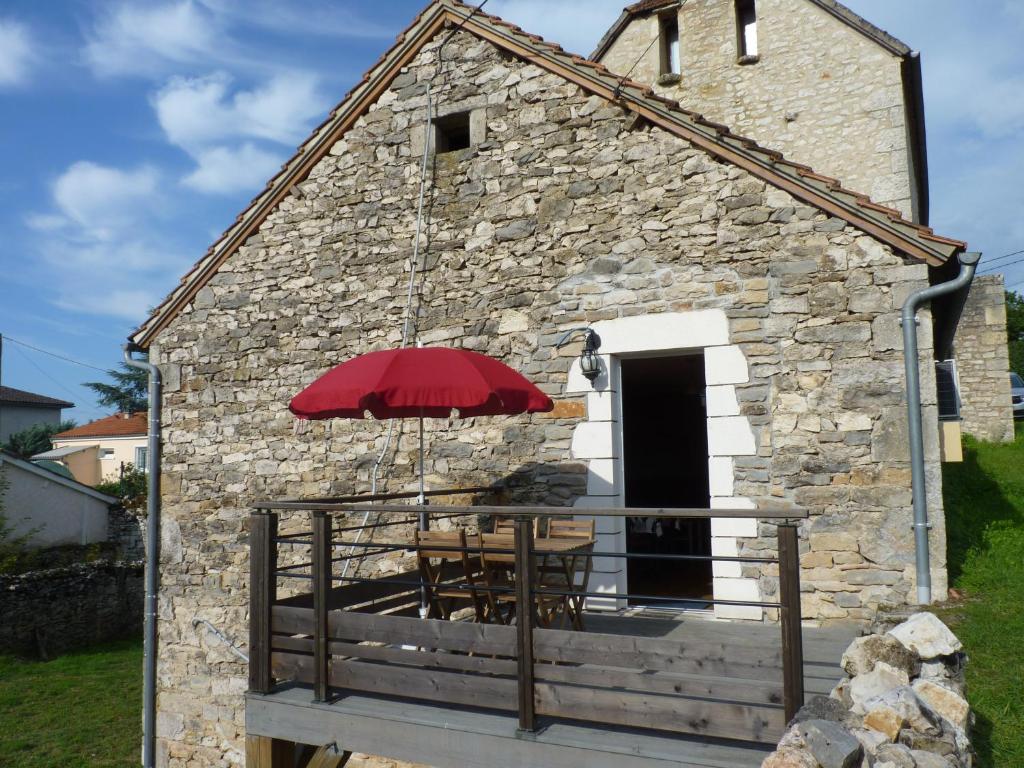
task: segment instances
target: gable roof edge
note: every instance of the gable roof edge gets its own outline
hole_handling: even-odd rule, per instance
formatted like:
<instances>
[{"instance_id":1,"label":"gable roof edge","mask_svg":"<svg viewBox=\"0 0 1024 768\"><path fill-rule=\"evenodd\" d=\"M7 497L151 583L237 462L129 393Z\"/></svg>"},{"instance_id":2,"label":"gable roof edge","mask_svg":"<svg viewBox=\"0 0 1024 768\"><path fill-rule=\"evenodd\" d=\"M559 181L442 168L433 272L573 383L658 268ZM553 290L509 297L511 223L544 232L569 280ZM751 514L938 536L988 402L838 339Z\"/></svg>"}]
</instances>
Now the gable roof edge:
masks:
<instances>
[{"instance_id":1,"label":"gable roof edge","mask_svg":"<svg viewBox=\"0 0 1024 768\"><path fill-rule=\"evenodd\" d=\"M844 189L838 180L815 173L812 168L786 160L780 153L762 147L653 92L651 88L611 73L605 66L570 53L510 23L455 0L433 0L327 118L217 242L207 252L130 338L138 347L147 348L247 238L256 232L266 217L348 129L427 40L449 21L529 62L561 76L592 93L626 108L719 158L750 171L754 175L880 239L898 251L938 266L967 245L962 242L935 235L930 229L906 221L898 211L871 202L867 196Z\"/></svg>"}]
</instances>

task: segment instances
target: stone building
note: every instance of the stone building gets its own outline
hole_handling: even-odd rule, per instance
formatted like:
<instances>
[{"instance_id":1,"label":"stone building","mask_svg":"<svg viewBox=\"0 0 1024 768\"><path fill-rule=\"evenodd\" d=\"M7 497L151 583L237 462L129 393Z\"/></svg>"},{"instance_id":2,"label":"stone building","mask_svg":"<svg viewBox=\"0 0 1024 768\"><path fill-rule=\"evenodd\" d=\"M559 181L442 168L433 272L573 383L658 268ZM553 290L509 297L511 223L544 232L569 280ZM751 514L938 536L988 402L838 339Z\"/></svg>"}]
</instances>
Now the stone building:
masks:
<instances>
[{"instance_id":1,"label":"stone building","mask_svg":"<svg viewBox=\"0 0 1024 768\"><path fill-rule=\"evenodd\" d=\"M1011 400L1007 338L1005 289L1002 275L985 275L975 279L961 318L955 338L955 357L963 432L982 440L998 442L1012 441L1014 437L1014 415Z\"/></svg>"},{"instance_id":2,"label":"stone building","mask_svg":"<svg viewBox=\"0 0 1024 768\"><path fill-rule=\"evenodd\" d=\"M928 179L920 59L908 46L833 0L644 0L626 8L590 57L618 73L624 73L739 133L840 180L851 189L864 192L876 202L896 208L913 221L928 224Z\"/></svg>"},{"instance_id":3,"label":"stone building","mask_svg":"<svg viewBox=\"0 0 1024 768\"><path fill-rule=\"evenodd\" d=\"M241 762L246 669L225 646L195 628L195 620L208 620L228 637L245 637L247 618L247 519L253 499L364 492L388 425L372 421L316 422L298 431L286 407L291 397L328 368L356 354L399 345L418 214L420 149L430 146L420 269L411 313L416 341L481 350L519 369L558 402L552 414L432 423L428 432L426 473L434 487L506 481L516 502L617 506L630 499L623 472L670 457L678 472L660 481L666 495L682 488L714 509L791 503L811 510L801 533L805 617L818 620L867 619L880 605L912 602L914 570L911 500L898 309L908 294L949 273L966 244L942 237L834 181L707 120L645 87L482 12L451 0L435 0L425 10L131 338L164 370L163 517L160 596L159 743L163 766L225 766ZM945 548L930 312L925 311L920 330L934 586L945 592ZM687 438L634 452L621 410L670 381L679 388L655 417L686 425ZM751 519L713 519L703 544L718 554L764 552L775 541ZM774 573L722 562L710 576L715 597L765 598L778 590ZM600 332L603 373L592 385L579 372L578 347L555 348L562 332L581 325ZM413 481L415 439L401 434L386 487L399 489ZM626 549L625 520L612 518L599 531L599 548ZM621 588L628 577L615 566L599 562L592 585ZM760 609L719 607L724 617L762 619ZM428 103L437 119L425 133Z\"/></svg>"}]
</instances>

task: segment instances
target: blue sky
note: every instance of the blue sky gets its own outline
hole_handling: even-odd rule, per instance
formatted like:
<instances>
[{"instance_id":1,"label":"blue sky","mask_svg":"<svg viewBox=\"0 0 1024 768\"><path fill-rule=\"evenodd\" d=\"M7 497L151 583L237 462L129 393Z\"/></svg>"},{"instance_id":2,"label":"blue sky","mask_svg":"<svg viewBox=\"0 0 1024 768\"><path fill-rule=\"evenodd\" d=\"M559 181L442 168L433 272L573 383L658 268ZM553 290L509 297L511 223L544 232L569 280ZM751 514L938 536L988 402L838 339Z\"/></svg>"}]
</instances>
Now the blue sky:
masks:
<instances>
[{"instance_id":1,"label":"blue sky","mask_svg":"<svg viewBox=\"0 0 1024 768\"><path fill-rule=\"evenodd\" d=\"M105 414L81 383L103 377L99 372L28 349L26 343L102 369L117 365L123 340L217 236L423 6L424 2L333 0L166 0L162 2L86 2L82 0L4 0L0 5L0 328L5 337L2 383L76 401L72 417L82 421ZM933 226L939 233L966 239L989 260L1024 248L1020 177L1024 177L1024 74L1018 42L1024 34L1024 3L1014 0L849 0L847 5L923 54ZM490 0L485 9L585 55L626 4L623 0ZM1007 283L1024 291L1024 260L1005 259L992 267L1006 266Z\"/></svg>"}]
</instances>

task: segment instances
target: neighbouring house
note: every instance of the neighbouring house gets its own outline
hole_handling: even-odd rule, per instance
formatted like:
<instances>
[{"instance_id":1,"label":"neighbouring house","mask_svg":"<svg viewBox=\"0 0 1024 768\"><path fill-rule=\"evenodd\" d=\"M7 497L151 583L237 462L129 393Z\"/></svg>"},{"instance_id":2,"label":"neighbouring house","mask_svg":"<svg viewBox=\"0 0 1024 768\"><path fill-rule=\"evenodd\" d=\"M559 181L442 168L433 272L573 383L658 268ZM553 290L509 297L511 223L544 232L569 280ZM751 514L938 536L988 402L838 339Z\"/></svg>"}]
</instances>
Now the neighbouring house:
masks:
<instances>
[{"instance_id":1,"label":"neighbouring house","mask_svg":"<svg viewBox=\"0 0 1024 768\"><path fill-rule=\"evenodd\" d=\"M54 435L51 439L53 449L37 455L32 459L57 461L67 467L78 481L87 485L95 486L101 482L118 479L125 466L129 464L144 470L146 466L147 438L148 427L146 412L114 414Z\"/></svg>"},{"instance_id":2,"label":"neighbouring house","mask_svg":"<svg viewBox=\"0 0 1024 768\"><path fill-rule=\"evenodd\" d=\"M0 386L0 444L5 444L11 435L38 424L55 425L60 423L62 409L74 408L74 403L5 386Z\"/></svg>"},{"instance_id":3,"label":"neighbouring house","mask_svg":"<svg viewBox=\"0 0 1024 768\"><path fill-rule=\"evenodd\" d=\"M108 516L110 509L120 503L117 499L98 492L87 485L4 451L0 451L0 469L8 486L2 500L3 514L14 538L27 537L27 546L46 547L67 544L86 544L108 541Z\"/></svg>"},{"instance_id":4,"label":"neighbouring house","mask_svg":"<svg viewBox=\"0 0 1024 768\"><path fill-rule=\"evenodd\" d=\"M869 620L880 607L915 602L912 501L899 310L909 293L952 277L966 244L922 225L921 166L900 185L855 175L853 187L697 114L686 91L667 96L600 63L591 62L455 0L432 1L132 337L163 371L163 513L159 645L159 764L221 766L242 761L247 669L224 648L197 636L196 621L207 620L228 638L245 636L248 606L247 522L253 500L270 497L322 497L366 491L389 426L373 421L315 423L298 430L287 408L289 399L334 363L400 342L417 225L421 155L429 151L424 226L411 314L415 341L481 350L520 370L557 401L551 414L434 425L426 437L426 472L433 486L507 484L511 502L583 507L660 506L751 510L751 517L719 517L693 529L683 551L755 556L774 552L774 529L757 524L756 509L773 504L798 505L810 513L801 526L803 615L815 622ZM921 312L921 370L933 585L938 596L947 589L935 358L948 358L960 310L955 300ZM777 570L732 562L686 572L693 592L743 604L778 594ZM600 333L601 374L592 382L581 375L577 347L555 348L563 332L580 326ZM605 517L596 531L598 551L650 553L623 517ZM619 560L599 557L591 582L595 591L626 592L632 576ZM414 441L402 434L386 486L401 489L414 479ZM772 39L762 28L756 53L729 54L732 67L770 66ZM760 606L716 605L721 619L771 620ZM810 46L857 45L839 36L789 31ZM758 129L770 139L789 130L781 107ZM893 82L864 85L887 93L903 88L897 61ZM733 2L697 4L735 14ZM894 167L896 153L887 150L879 169ZM855 189L882 192L883 206ZM733 26L718 46L734 45Z\"/></svg>"}]
</instances>

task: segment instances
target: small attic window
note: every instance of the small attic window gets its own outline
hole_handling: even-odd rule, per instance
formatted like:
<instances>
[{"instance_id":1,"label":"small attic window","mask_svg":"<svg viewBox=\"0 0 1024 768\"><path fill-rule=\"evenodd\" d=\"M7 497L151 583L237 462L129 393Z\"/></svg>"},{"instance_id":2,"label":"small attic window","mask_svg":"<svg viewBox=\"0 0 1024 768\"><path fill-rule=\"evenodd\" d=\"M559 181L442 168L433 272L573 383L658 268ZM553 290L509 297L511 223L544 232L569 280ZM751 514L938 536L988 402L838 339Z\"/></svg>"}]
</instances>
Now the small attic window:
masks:
<instances>
[{"instance_id":1,"label":"small attic window","mask_svg":"<svg viewBox=\"0 0 1024 768\"><path fill-rule=\"evenodd\" d=\"M435 134L435 147L438 154L457 151L471 147L470 112L465 111L436 118L434 122Z\"/></svg>"},{"instance_id":2,"label":"small attic window","mask_svg":"<svg viewBox=\"0 0 1024 768\"><path fill-rule=\"evenodd\" d=\"M679 25L677 13L659 16L659 24L661 47L661 54L660 75L681 75L681 69Z\"/></svg>"},{"instance_id":3,"label":"small attic window","mask_svg":"<svg viewBox=\"0 0 1024 768\"><path fill-rule=\"evenodd\" d=\"M736 10L738 53L738 63L747 64L757 62L759 57L758 47L757 22L755 0L736 0L735 6Z\"/></svg>"}]
</instances>

